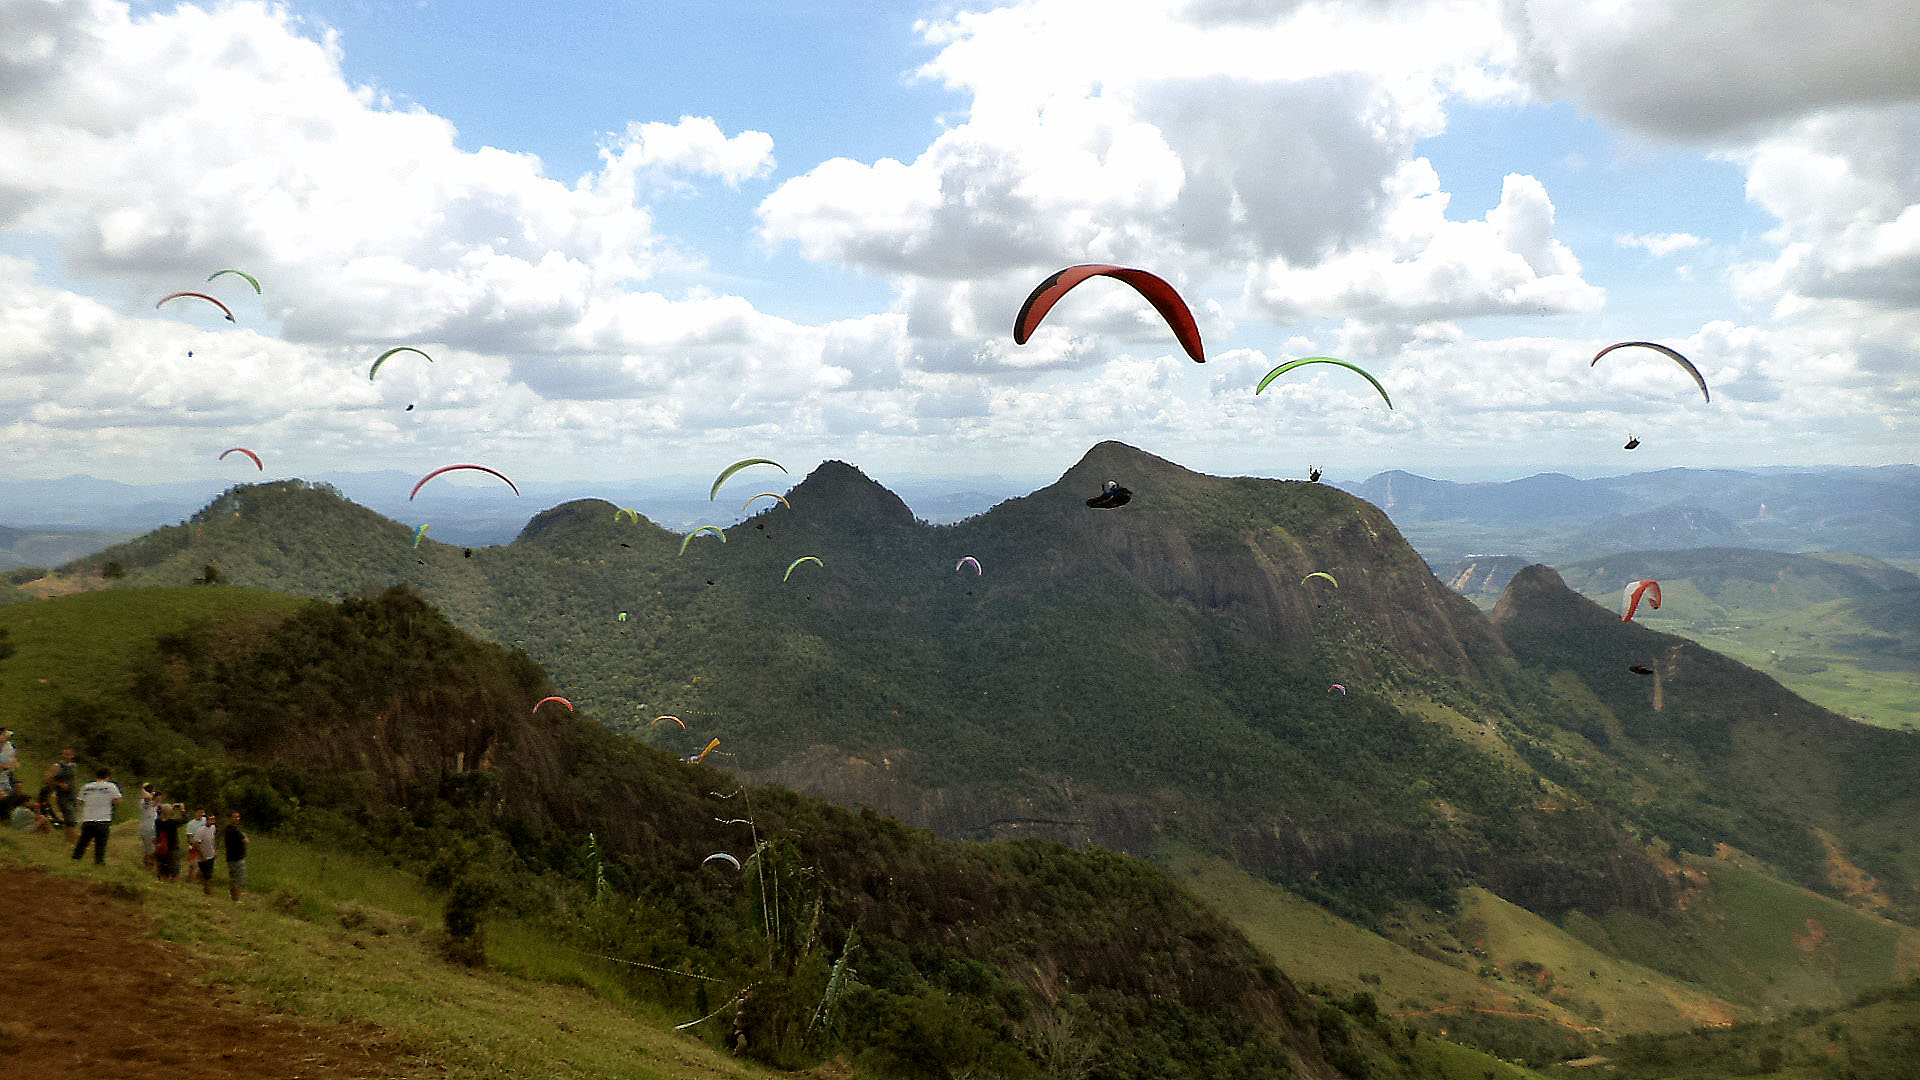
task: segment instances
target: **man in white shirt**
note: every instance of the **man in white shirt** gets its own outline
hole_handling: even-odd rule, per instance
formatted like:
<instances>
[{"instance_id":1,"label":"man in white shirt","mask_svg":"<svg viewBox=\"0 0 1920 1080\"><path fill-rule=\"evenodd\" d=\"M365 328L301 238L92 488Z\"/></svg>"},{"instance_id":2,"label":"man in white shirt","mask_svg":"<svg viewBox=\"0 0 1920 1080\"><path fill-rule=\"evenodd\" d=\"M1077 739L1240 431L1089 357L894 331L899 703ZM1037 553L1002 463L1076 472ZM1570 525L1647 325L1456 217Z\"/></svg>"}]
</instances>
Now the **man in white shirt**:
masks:
<instances>
[{"instance_id":1,"label":"man in white shirt","mask_svg":"<svg viewBox=\"0 0 1920 1080\"><path fill-rule=\"evenodd\" d=\"M187 831L189 850L203 887L203 894L211 896L217 850L218 829L212 817L205 810L201 810L189 825Z\"/></svg>"},{"instance_id":2,"label":"man in white shirt","mask_svg":"<svg viewBox=\"0 0 1920 1080\"><path fill-rule=\"evenodd\" d=\"M122 797L120 790L110 779L110 770L103 767L97 770L96 780L85 785L81 790L79 798L81 823L80 837L72 855L73 860L79 861L90 843L95 844L94 857L97 866L104 863L104 853L115 810Z\"/></svg>"}]
</instances>

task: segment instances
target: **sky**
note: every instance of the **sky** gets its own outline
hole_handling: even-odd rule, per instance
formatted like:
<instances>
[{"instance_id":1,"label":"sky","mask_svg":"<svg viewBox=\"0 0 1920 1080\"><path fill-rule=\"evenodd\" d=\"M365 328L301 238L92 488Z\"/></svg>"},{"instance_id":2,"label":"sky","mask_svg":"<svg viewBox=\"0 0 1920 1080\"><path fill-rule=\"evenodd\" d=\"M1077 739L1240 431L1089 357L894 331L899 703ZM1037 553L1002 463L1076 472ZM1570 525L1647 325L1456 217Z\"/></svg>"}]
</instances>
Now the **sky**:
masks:
<instances>
[{"instance_id":1,"label":"sky","mask_svg":"<svg viewBox=\"0 0 1920 1080\"><path fill-rule=\"evenodd\" d=\"M236 445L258 452L268 478L477 462L542 484L710 475L739 457L775 457L797 476L824 458L849 460L879 478L1057 475L1101 439L1118 439L1212 474L1361 476L1388 467L1457 479L1702 467L1920 462L1920 6L1906 0L1811 4L1798 0L1026 0L1020 3L667 0L645 4L322 0L177 6L104 0L0 0L0 469L20 480L85 474L132 483L259 479ZM1023 297L1052 270L1085 261L1144 267L1176 285L1199 318L1208 361L1188 360L1152 308L1123 284L1095 278L1060 302L1025 346L1009 332ZM1677 364L1645 349L1588 362L1599 347L1626 338L1660 341L1692 358L1714 390L1706 402ZM1275 364L1317 354L1364 365L1392 394L1392 410L1356 374L1318 364L1253 390ZM236 318L194 298L154 303L178 289L211 292ZM370 381L372 358L400 344L427 352L398 354Z\"/></svg>"}]
</instances>

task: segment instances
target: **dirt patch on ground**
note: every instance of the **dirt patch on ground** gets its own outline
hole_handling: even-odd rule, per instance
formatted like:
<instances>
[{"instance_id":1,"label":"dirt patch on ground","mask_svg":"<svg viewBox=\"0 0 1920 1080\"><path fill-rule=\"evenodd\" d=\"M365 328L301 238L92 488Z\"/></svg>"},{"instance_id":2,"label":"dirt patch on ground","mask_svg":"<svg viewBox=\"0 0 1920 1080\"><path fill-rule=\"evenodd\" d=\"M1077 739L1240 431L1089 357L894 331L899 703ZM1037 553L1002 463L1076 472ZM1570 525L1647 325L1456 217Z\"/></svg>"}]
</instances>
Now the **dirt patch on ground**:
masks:
<instances>
[{"instance_id":1,"label":"dirt patch on ground","mask_svg":"<svg viewBox=\"0 0 1920 1080\"><path fill-rule=\"evenodd\" d=\"M100 589L109 584L104 579L79 575L49 574L17 587L24 593L36 598L52 598Z\"/></svg>"},{"instance_id":2,"label":"dirt patch on ground","mask_svg":"<svg viewBox=\"0 0 1920 1080\"><path fill-rule=\"evenodd\" d=\"M1825 867L1829 882L1855 904L1876 914L1882 914L1892 906L1890 900L1880 891L1876 878L1848 861L1835 838L1825 831L1816 828L1815 832L1825 848Z\"/></svg>"},{"instance_id":3,"label":"dirt patch on ground","mask_svg":"<svg viewBox=\"0 0 1920 1080\"><path fill-rule=\"evenodd\" d=\"M137 893L110 885L73 882L30 868L10 867L0 874L0 910L8 913L0 962L0 985L7 987L6 1007L0 1019L0 1056L11 1076L77 1075L78 1066L112 1066L116 1075L153 1075L175 1080L293 1080L297 1078L388 1078L413 1072L380 1033L364 1026L314 1024L247 1005L225 988L204 984L205 967L184 951L150 937Z\"/></svg>"}]
</instances>

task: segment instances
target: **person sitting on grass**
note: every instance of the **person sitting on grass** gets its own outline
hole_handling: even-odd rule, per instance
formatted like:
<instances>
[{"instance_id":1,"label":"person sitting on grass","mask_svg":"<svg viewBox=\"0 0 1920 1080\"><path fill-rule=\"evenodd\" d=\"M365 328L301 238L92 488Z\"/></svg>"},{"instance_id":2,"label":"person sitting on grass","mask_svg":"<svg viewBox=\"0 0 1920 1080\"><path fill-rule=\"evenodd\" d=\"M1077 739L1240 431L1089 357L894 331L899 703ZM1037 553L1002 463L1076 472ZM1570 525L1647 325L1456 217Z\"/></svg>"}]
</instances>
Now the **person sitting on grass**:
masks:
<instances>
[{"instance_id":1,"label":"person sitting on grass","mask_svg":"<svg viewBox=\"0 0 1920 1080\"><path fill-rule=\"evenodd\" d=\"M34 814L34 828L37 833L50 834L56 825L60 824L57 818L57 806L52 787L44 784L34 800L27 804Z\"/></svg>"}]
</instances>

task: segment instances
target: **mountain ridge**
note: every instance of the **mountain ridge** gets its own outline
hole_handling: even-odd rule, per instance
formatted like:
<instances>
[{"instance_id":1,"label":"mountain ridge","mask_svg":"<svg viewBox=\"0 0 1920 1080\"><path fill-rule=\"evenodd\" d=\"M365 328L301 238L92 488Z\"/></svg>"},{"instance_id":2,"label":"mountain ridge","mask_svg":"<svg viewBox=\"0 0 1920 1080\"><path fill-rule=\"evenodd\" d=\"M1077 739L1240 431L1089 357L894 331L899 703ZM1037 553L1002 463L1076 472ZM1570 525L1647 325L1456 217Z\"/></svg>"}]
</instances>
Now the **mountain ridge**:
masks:
<instances>
[{"instance_id":1,"label":"mountain ridge","mask_svg":"<svg viewBox=\"0 0 1920 1080\"><path fill-rule=\"evenodd\" d=\"M134 583L178 583L213 564L227 581L336 597L407 582L484 636L525 647L550 665L571 698L659 743L683 738L648 721L668 712L722 741L736 769L854 805L865 803L953 836L1037 835L1142 852L1166 829L1360 917L1392 896L1443 896L1460 881L1478 881L1535 908L1659 909L1673 902L1672 886L1640 847L1639 832L1709 829L1789 864L1797 881L1827 888L1812 834L1747 820L1782 811L1756 794L1733 809L1704 807L1698 789L1649 790L1651 806L1602 796L1607 778L1657 766L1598 745L1639 707L1590 672L1579 687L1550 684L1556 653L1517 657L1513 634L1440 583L1378 508L1325 484L1205 476L1119 443L1101 443L1049 485L953 526L924 525L882 487L846 462L825 464L749 520L687 545L651 523L616 522L611 504L587 499L541 512L514 544L467 553L429 540L411 551L409 531L319 489L291 483L236 489L182 526L118 549ZM1914 905L1912 861L1831 814L1822 819L1847 850L1871 840L1864 857L1906 908ZM1136 500L1119 511L1087 510L1083 500L1109 478L1133 488ZM1568 755L1590 761L1589 790L1561 794ZM1616 632L1603 611L1561 628L1601 640ZM781 581L782 569L805 553L822 558ZM986 572L953 570L970 553Z\"/></svg>"}]
</instances>

